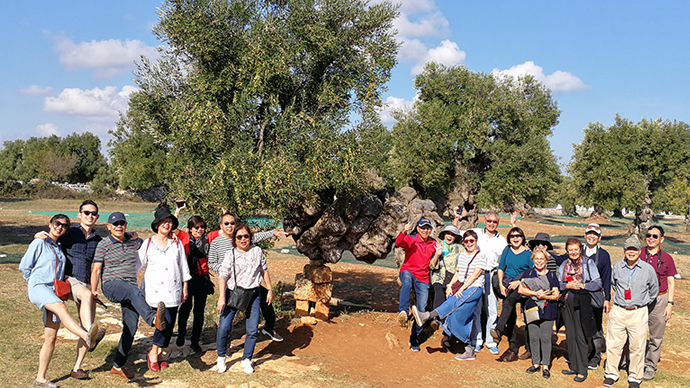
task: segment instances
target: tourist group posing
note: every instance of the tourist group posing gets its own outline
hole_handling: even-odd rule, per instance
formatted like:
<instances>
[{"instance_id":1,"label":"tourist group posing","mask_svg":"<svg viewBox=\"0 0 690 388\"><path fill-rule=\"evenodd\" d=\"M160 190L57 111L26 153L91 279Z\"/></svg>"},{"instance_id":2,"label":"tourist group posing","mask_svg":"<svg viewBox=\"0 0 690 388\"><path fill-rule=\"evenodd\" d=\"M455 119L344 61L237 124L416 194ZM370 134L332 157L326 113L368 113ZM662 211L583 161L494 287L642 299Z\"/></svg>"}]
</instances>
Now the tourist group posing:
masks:
<instances>
[{"instance_id":1,"label":"tourist group posing","mask_svg":"<svg viewBox=\"0 0 690 388\"><path fill-rule=\"evenodd\" d=\"M145 354L149 370L156 372L168 367L163 352L170 344L176 320L178 324L177 346L185 346L188 316L193 312L193 319L190 348L194 352L201 352L200 339L204 322L204 311L207 296L215 292L210 276L210 270L218 274L220 287L217 308L221 315L216 340L218 374L226 371L226 356L232 322L237 312L243 311L246 323L246 337L240 366L246 374L254 372L252 358L259 330L259 311L263 314L266 323L261 332L274 341L282 341L282 337L275 332L275 313L272 306L273 291L266 261L261 249L253 244L285 233L277 230L253 234L248 225L237 225L235 216L226 212L219 219L220 231L206 233L206 223L201 216L192 216L187 223L188 232L178 230L178 215L185 206L182 202L173 215L167 207L157 207L151 227L154 235L142 241L135 233L127 233L127 217L121 212L110 213L107 220L108 237L101 237L92 230L99 216L97 203L87 200L80 205L77 217L81 223L70 226L70 218L63 214L54 215L48 223L49 232L38 232L18 266L28 284L28 298L43 313L44 341L40 354L35 386L54 388L57 384L47 379L47 370L54 348L60 323L79 338L75 363L69 376L78 379L88 379L90 375L80 367L86 354L93 350L104 337L106 331L95 323L96 304L100 303L99 282L104 297L121 307L123 329L110 373L130 380L136 375L125 367L138 327L139 316L154 329L151 349ZM79 323L71 316L65 303L73 299L79 312ZM138 287L137 274L145 267L143 282Z\"/></svg>"},{"instance_id":2,"label":"tourist group posing","mask_svg":"<svg viewBox=\"0 0 690 388\"><path fill-rule=\"evenodd\" d=\"M565 325L568 367L561 374L573 376L575 382L584 382L589 371L600 367L605 341L602 322L604 314L608 314L604 386L611 386L619 379L619 370L628 370L628 387L639 387L642 380L654 380L666 323L673 313L674 277L677 273L672 257L660 247L665 237L662 226L651 226L646 235L646 247L642 247L637 237L627 238L623 247L624 259L612 264L609 253L599 246L602 232L598 224L589 224L585 230L585 244L576 238L568 238L563 255L554 254L548 233L538 233L529 243L520 227L511 227L505 240L498 232L499 216L494 211L485 215L485 227L462 231L457 228L458 217L439 234L440 243L430 237L433 227L429 219L421 218L414 229L408 222L396 239L395 245L405 250L405 258L399 274L401 284L398 320L403 327L413 318L409 344L412 351L420 351L420 334L427 325L443 330L442 349L447 352L455 341L459 342L461 351L454 358L458 360L474 360L484 346L493 354L499 355L498 344L504 336L508 338L508 348L496 360L502 362L531 359L532 365L525 371L531 374L541 371L543 378L551 378L552 335ZM525 352L520 355L516 332L517 304L521 304L526 326ZM412 289L417 301L410 306ZM498 316L498 299L502 299L501 312ZM482 327L482 315L486 316L486 324Z\"/></svg>"}]
</instances>

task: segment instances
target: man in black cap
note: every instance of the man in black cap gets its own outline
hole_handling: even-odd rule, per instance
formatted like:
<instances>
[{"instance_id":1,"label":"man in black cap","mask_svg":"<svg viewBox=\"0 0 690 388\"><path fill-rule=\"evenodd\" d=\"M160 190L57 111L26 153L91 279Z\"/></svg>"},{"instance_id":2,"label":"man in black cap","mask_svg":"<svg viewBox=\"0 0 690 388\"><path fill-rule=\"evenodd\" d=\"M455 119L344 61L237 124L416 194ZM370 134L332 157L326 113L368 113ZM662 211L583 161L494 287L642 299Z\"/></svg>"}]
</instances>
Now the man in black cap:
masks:
<instances>
[{"instance_id":1,"label":"man in black cap","mask_svg":"<svg viewBox=\"0 0 690 388\"><path fill-rule=\"evenodd\" d=\"M91 277L91 290L94 295L98 295L98 284L102 279L102 292L112 302L121 304L123 329L111 373L129 379L134 378L134 373L124 368L128 353L131 348L138 325L139 315L143 318L146 323L160 331L165 330L165 305L162 301L158 303L157 309L152 309L147 303L137 284L137 252L142 243L141 238L132 238L129 234L125 233L127 224L125 216L120 212L114 212L109 216L107 226L110 233L109 237L101 241L96 248Z\"/></svg>"}]
</instances>

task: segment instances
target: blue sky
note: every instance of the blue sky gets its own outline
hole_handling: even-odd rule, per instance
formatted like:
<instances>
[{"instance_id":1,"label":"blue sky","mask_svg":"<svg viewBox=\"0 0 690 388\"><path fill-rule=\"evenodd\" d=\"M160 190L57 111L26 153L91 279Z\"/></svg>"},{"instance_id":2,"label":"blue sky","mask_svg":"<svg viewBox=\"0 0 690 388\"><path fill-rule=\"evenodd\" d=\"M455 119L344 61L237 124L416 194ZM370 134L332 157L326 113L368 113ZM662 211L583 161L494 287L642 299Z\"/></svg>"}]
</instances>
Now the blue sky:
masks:
<instances>
[{"instance_id":1,"label":"blue sky","mask_svg":"<svg viewBox=\"0 0 690 388\"><path fill-rule=\"evenodd\" d=\"M413 79L426 61L433 60L449 65L464 65L473 71L514 75L532 74L552 90L562 112L559 123L550 139L553 150L563 164L570 159L572 143L579 143L589 122L611 125L617 113L634 121L658 117L690 123L690 76L687 69L690 62L690 28L686 25L690 15L690 3L682 1L458 1L408 0L402 2L401 14L395 23L402 46L385 98L390 108L410 106L415 94ZM65 136L73 132L92 131L106 143L117 119L117 112L126 110L128 94L137 89L132 81L133 62L143 55L155 58L158 42L150 31L162 1L144 0L115 2L73 1L23 1L7 3L0 14L1 51L5 54L0 62L3 79L0 88L0 141L55 134ZM390 126L388 111L382 111L382 117Z\"/></svg>"}]
</instances>

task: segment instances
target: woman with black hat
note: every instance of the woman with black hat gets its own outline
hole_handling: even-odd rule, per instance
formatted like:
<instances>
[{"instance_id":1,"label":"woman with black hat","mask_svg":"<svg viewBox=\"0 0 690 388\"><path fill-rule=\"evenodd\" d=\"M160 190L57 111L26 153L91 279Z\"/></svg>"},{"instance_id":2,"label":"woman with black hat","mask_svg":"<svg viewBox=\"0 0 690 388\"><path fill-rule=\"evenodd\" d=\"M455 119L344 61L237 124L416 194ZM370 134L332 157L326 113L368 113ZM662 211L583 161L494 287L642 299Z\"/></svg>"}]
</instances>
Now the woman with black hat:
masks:
<instances>
[{"instance_id":1,"label":"woman with black hat","mask_svg":"<svg viewBox=\"0 0 690 388\"><path fill-rule=\"evenodd\" d=\"M170 238L171 231L177 228L178 222L167 207L158 207L154 214L154 220L151 224L151 228L156 234L143 242L139 252L138 269L147 265L142 286L147 303L155 308L160 300L166 304L165 319L166 323L164 331L155 330L153 338L153 345L151 350L147 355L148 366L151 371L157 372L162 368L168 367L167 363L161 360L163 349L168 346L172 335L178 308L187 298L188 294L187 282L191 279L184 248L179 240Z\"/></svg>"}]
</instances>

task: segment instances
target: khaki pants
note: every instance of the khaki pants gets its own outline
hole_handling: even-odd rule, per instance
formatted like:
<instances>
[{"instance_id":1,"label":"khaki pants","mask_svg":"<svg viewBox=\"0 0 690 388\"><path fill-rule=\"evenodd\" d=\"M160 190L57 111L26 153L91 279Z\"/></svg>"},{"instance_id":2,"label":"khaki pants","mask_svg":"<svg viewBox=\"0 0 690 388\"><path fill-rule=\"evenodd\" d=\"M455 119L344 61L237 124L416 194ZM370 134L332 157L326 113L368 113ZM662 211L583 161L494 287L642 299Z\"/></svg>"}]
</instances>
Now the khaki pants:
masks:
<instances>
[{"instance_id":1,"label":"khaki pants","mask_svg":"<svg viewBox=\"0 0 690 388\"><path fill-rule=\"evenodd\" d=\"M645 368L648 370L656 371L661 354L661 347L666 325L666 321L663 315L668 303L668 293L657 296L656 301L649 305L649 341L647 345L646 353Z\"/></svg>"},{"instance_id":2,"label":"khaki pants","mask_svg":"<svg viewBox=\"0 0 690 388\"><path fill-rule=\"evenodd\" d=\"M618 380L619 376L618 366L626 340L629 341L630 359L629 368L628 381L641 382L644 374L646 344L648 329L648 312L647 308L640 308L636 310L627 310L614 304L609 314L609 318L607 328L607 359L605 371L605 377Z\"/></svg>"}]
</instances>

